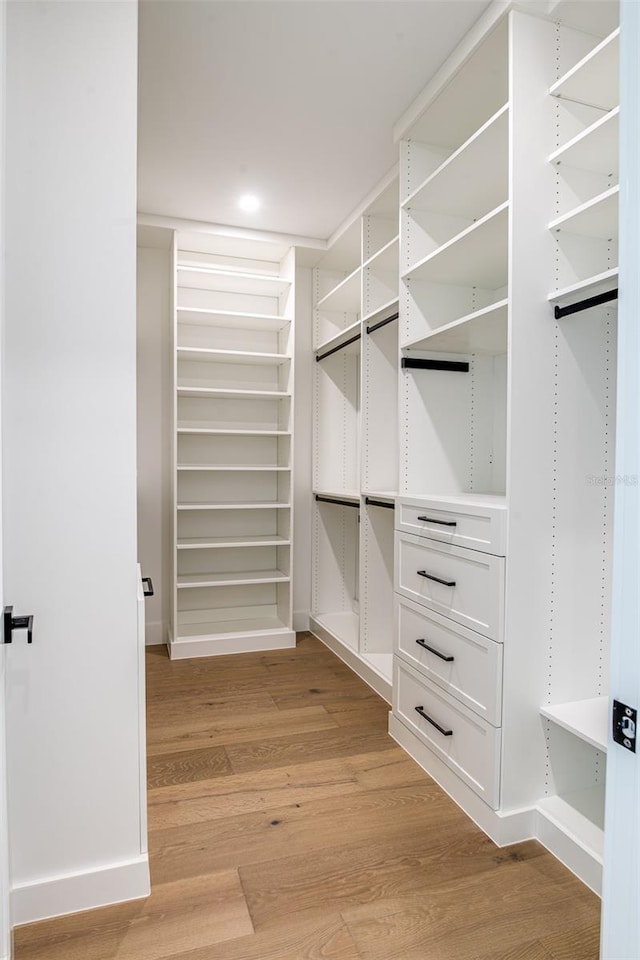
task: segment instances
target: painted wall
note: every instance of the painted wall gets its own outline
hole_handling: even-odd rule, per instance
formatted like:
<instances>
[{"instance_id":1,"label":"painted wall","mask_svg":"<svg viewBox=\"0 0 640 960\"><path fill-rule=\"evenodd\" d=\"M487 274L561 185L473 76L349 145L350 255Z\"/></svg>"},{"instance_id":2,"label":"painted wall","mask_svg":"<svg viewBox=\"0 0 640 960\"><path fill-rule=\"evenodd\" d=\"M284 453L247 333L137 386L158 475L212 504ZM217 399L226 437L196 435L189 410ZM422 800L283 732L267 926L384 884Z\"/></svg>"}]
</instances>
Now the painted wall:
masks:
<instances>
[{"instance_id":1,"label":"painted wall","mask_svg":"<svg viewBox=\"0 0 640 960\"><path fill-rule=\"evenodd\" d=\"M6 319L4 351L4 598L17 612L35 614L34 643L15 642L9 652L7 713L12 892L15 923L145 893L147 862L140 857L139 684L137 659L135 301L137 10L134 2L99 3L10 3L7 24Z\"/></svg>"}]
</instances>

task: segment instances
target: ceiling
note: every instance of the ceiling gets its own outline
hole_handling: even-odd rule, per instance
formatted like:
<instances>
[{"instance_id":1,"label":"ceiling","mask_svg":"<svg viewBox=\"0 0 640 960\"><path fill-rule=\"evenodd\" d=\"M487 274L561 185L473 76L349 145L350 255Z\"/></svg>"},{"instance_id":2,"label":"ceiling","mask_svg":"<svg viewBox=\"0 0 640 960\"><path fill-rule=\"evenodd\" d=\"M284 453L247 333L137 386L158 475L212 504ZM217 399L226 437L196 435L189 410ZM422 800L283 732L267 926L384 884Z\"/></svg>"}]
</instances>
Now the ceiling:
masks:
<instances>
[{"instance_id":1,"label":"ceiling","mask_svg":"<svg viewBox=\"0 0 640 960\"><path fill-rule=\"evenodd\" d=\"M398 156L391 127L489 4L489 0L191 0L141 0L139 11L139 208L141 212L326 239L392 167ZM262 207L250 214L239 210L238 197L247 192L261 197Z\"/></svg>"}]
</instances>

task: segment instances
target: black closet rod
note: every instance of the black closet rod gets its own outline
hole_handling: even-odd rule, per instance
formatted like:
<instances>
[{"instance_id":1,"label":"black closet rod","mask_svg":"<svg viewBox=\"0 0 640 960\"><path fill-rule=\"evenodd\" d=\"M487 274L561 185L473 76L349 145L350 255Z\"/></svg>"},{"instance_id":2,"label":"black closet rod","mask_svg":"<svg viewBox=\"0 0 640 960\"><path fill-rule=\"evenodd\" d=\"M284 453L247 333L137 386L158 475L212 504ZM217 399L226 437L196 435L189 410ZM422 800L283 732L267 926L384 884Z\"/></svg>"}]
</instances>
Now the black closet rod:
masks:
<instances>
[{"instance_id":1,"label":"black closet rod","mask_svg":"<svg viewBox=\"0 0 640 960\"><path fill-rule=\"evenodd\" d=\"M371 326L367 326L366 330L367 334L371 334L373 332L398 319L400 314L397 311L396 313L376 323Z\"/></svg>"},{"instance_id":2,"label":"black closet rod","mask_svg":"<svg viewBox=\"0 0 640 960\"><path fill-rule=\"evenodd\" d=\"M390 503L382 501L367 497L365 497L365 501L366 505L369 505L384 508L391 509L395 509L394 503Z\"/></svg>"},{"instance_id":3,"label":"black closet rod","mask_svg":"<svg viewBox=\"0 0 640 960\"><path fill-rule=\"evenodd\" d=\"M455 372L469 372L469 363L461 361L435 360L403 357L401 363L402 368L435 370Z\"/></svg>"},{"instance_id":4,"label":"black closet rod","mask_svg":"<svg viewBox=\"0 0 640 960\"><path fill-rule=\"evenodd\" d=\"M353 507L359 509L359 501L350 501L337 498L329 497L316 494L314 499L317 501L325 502L333 504L341 505L349 507Z\"/></svg>"},{"instance_id":5,"label":"black closet rod","mask_svg":"<svg viewBox=\"0 0 640 960\"><path fill-rule=\"evenodd\" d=\"M556 305L554 311L555 319L560 319L566 316L589 309L596 306L618 299L618 288L613 290L563 307Z\"/></svg>"},{"instance_id":6,"label":"black closet rod","mask_svg":"<svg viewBox=\"0 0 640 960\"><path fill-rule=\"evenodd\" d=\"M361 338L361 333L357 333L356 335L325 352L316 356L316 363L335 353L343 349Z\"/></svg>"}]
</instances>

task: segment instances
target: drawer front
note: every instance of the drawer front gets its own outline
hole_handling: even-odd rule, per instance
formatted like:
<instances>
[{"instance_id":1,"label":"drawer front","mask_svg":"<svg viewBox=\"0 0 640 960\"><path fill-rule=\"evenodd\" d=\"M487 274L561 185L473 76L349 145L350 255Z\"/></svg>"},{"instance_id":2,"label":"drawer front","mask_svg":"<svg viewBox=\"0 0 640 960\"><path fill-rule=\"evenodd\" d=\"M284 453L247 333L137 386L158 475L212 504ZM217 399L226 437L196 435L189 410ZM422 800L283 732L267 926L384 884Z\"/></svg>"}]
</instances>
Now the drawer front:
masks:
<instances>
[{"instance_id":1,"label":"drawer front","mask_svg":"<svg viewBox=\"0 0 640 960\"><path fill-rule=\"evenodd\" d=\"M501 741L501 730L487 723L425 679L404 665L399 658L395 658L394 671L394 712L399 719L493 809L499 807L499 764ZM425 713L432 722L424 718Z\"/></svg>"},{"instance_id":2,"label":"drawer front","mask_svg":"<svg viewBox=\"0 0 640 960\"><path fill-rule=\"evenodd\" d=\"M503 637L504 603L504 558L439 543L422 538L396 533L395 560L396 592L495 641L501 642Z\"/></svg>"},{"instance_id":3,"label":"drawer front","mask_svg":"<svg viewBox=\"0 0 640 960\"><path fill-rule=\"evenodd\" d=\"M502 645L454 623L410 601L396 597L396 652L420 673L494 726L499 726L501 722L502 670Z\"/></svg>"},{"instance_id":4,"label":"drawer front","mask_svg":"<svg viewBox=\"0 0 640 960\"><path fill-rule=\"evenodd\" d=\"M506 508L497 506L483 506L455 504L446 501L423 499L419 500L399 500L396 505L396 529L403 532L428 538L479 551L501 556L506 555Z\"/></svg>"}]
</instances>

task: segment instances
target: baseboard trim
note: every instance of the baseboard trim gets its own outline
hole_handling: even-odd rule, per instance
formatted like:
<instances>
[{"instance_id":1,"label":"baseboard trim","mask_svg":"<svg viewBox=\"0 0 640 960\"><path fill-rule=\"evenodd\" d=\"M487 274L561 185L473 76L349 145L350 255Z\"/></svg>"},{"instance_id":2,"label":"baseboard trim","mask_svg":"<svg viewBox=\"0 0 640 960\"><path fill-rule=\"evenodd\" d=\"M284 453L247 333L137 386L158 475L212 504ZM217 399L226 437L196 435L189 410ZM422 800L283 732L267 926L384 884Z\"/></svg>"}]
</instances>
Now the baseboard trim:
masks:
<instances>
[{"instance_id":1,"label":"baseboard trim","mask_svg":"<svg viewBox=\"0 0 640 960\"><path fill-rule=\"evenodd\" d=\"M63 875L16 885L11 890L11 914L13 926L18 926L37 921L146 897L150 894L149 856L143 855L133 860L112 864L93 870L75 874Z\"/></svg>"},{"instance_id":2,"label":"baseboard trim","mask_svg":"<svg viewBox=\"0 0 640 960\"><path fill-rule=\"evenodd\" d=\"M602 897L602 883L603 863L601 857L583 844L580 840L554 821L553 817L543 810L536 809L536 837L543 846L598 896Z\"/></svg>"},{"instance_id":3,"label":"baseboard trim","mask_svg":"<svg viewBox=\"0 0 640 960\"><path fill-rule=\"evenodd\" d=\"M379 674L354 651L343 643L311 616L309 622L309 630L319 639L355 673L390 705L392 701L392 686L391 682Z\"/></svg>"},{"instance_id":4,"label":"baseboard trim","mask_svg":"<svg viewBox=\"0 0 640 960\"><path fill-rule=\"evenodd\" d=\"M264 634L228 636L219 638L209 638L181 640L168 643L169 656L172 660L263 651L292 648L296 646L296 633L292 630Z\"/></svg>"},{"instance_id":5,"label":"baseboard trim","mask_svg":"<svg viewBox=\"0 0 640 960\"><path fill-rule=\"evenodd\" d=\"M310 628L310 616L309 611L294 611L293 616L293 628L295 632L307 632Z\"/></svg>"},{"instance_id":6,"label":"baseboard trim","mask_svg":"<svg viewBox=\"0 0 640 960\"><path fill-rule=\"evenodd\" d=\"M167 632L166 625L162 622L147 622L145 625L145 645L147 646L160 645L166 643Z\"/></svg>"}]
</instances>

